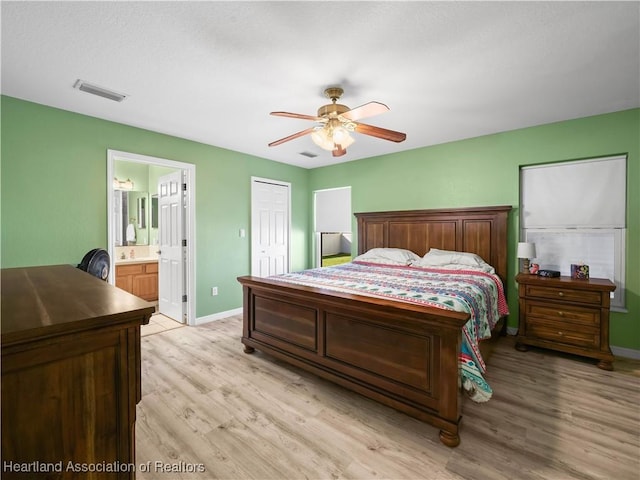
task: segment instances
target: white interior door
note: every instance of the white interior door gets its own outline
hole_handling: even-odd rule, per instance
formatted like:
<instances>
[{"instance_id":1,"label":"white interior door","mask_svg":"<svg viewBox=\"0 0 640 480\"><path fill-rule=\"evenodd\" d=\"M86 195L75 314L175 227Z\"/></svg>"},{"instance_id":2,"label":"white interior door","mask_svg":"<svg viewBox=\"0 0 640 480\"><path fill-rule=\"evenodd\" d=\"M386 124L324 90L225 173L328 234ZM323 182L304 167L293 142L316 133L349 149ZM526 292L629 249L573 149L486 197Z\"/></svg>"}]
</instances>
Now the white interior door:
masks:
<instances>
[{"instance_id":1,"label":"white interior door","mask_svg":"<svg viewBox=\"0 0 640 480\"><path fill-rule=\"evenodd\" d=\"M158 181L158 221L159 265L159 312L179 322L184 322L183 302L184 286L184 250L183 246L184 230L183 212L184 208L182 181L182 171L177 171L170 174L160 177Z\"/></svg>"},{"instance_id":2,"label":"white interior door","mask_svg":"<svg viewBox=\"0 0 640 480\"><path fill-rule=\"evenodd\" d=\"M252 264L251 275L265 277L272 275L288 272L289 268L289 248L290 226L289 212L290 208L290 185L282 182L272 183L268 180L252 179Z\"/></svg>"}]
</instances>

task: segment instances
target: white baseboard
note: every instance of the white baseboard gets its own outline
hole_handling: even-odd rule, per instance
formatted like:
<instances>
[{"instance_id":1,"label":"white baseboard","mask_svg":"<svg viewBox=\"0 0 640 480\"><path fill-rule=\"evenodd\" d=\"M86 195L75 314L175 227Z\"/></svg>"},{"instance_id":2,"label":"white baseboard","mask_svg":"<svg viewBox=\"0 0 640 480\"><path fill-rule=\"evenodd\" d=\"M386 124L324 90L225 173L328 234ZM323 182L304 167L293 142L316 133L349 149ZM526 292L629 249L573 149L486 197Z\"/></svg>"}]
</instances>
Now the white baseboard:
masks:
<instances>
[{"instance_id":1,"label":"white baseboard","mask_svg":"<svg viewBox=\"0 0 640 480\"><path fill-rule=\"evenodd\" d=\"M622 357L634 359L640 359L640 350L636 350L622 347L611 346L612 353L617 357Z\"/></svg>"},{"instance_id":2,"label":"white baseboard","mask_svg":"<svg viewBox=\"0 0 640 480\"><path fill-rule=\"evenodd\" d=\"M517 335L518 331L518 327L507 327L507 335Z\"/></svg>"},{"instance_id":3,"label":"white baseboard","mask_svg":"<svg viewBox=\"0 0 640 480\"><path fill-rule=\"evenodd\" d=\"M201 317L196 318L195 323L196 326L200 325L214 321L223 319L235 315L242 314L244 308L240 307L235 309L217 313Z\"/></svg>"}]
</instances>

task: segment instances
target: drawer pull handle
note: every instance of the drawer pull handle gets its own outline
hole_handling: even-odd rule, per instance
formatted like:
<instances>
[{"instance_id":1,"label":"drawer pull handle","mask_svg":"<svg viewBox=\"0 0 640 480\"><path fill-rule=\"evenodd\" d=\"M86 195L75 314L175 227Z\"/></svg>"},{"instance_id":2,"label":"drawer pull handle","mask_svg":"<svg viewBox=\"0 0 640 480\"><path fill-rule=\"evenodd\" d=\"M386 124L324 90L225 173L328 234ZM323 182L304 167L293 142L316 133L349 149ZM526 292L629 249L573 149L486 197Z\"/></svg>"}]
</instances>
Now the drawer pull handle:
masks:
<instances>
[{"instance_id":1,"label":"drawer pull handle","mask_svg":"<svg viewBox=\"0 0 640 480\"><path fill-rule=\"evenodd\" d=\"M562 317L564 316L564 312L562 311L558 311L558 316Z\"/></svg>"},{"instance_id":2,"label":"drawer pull handle","mask_svg":"<svg viewBox=\"0 0 640 480\"><path fill-rule=\"evenodd\" d=\"M561 336L563 336L563 332L562 331L558 331L558 335Z\"/></svg>"},{"instance_id":3,"label":"drawer pull handle","mask_svg":"<svg viewBox=\"0 0 640 480\"><path fill-rule=\"evenodd\" d=\"M564 293L562 292L558 292L558 295L561 297L565 296L564 295Z\"/></svg>"}]
</instances>

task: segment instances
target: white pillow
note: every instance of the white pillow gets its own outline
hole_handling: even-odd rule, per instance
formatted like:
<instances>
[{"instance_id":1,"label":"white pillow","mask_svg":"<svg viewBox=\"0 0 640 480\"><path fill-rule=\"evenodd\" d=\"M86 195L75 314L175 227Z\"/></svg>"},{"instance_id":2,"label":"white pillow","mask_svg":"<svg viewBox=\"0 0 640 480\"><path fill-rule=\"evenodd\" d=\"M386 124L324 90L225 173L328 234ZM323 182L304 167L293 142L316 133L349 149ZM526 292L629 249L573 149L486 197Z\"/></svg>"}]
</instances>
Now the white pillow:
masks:
<instances>
[{"instance_id":1,"label":"white pillow","mask_svg":"<svg viewBox=\"0 0 640 480\"><path fill-rule=\"evenodd\" d=\"M353 261L357 261L382 264L391 265L401 265L406 266L420 260L419 256L410 250L395 248L374 248L354 258Z\"/></svg>"},{"instance_id":2,"label":"white pillow","mask_svg":"<svg viewBox=\"0 0 640 480\"><path fill-rule=\"evenodd\" d=\"M479 256L473 253L465 252L448 251L431 248L429 252L417 262L412 263L412 266L421 267L434 267L454 269L459 270L463 267L472 267L468 269L483 271L489 273L495 273L494 268L488 264Z\"/></svg>"}]
</instances>

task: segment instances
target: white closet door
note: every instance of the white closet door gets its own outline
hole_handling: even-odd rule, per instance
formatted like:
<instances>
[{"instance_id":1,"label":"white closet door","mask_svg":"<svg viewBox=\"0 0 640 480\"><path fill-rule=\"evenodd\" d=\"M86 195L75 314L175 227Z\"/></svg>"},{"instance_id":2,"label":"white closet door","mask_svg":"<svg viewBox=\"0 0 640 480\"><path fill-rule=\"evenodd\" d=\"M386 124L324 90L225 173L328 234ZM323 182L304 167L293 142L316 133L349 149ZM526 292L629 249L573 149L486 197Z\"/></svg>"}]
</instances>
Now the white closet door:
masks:
<instances>
[{"instance_id":1,"label":"white closet door","mask_svg":"<svg viewBox=\"0 0 640 480\"><path fill-rule=\"evenodd\" d=\"M272 183L266 180L260 180L252 179L252 186L252 262L251 275L263 277L289 272L289 253L290 221L289 217L290 185L281 183Z\"/></svg>"}]
</instances>

